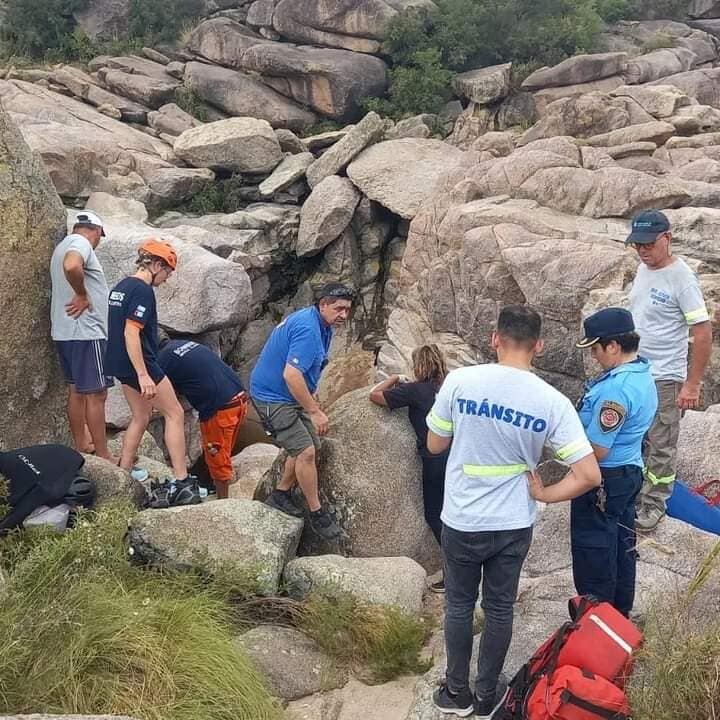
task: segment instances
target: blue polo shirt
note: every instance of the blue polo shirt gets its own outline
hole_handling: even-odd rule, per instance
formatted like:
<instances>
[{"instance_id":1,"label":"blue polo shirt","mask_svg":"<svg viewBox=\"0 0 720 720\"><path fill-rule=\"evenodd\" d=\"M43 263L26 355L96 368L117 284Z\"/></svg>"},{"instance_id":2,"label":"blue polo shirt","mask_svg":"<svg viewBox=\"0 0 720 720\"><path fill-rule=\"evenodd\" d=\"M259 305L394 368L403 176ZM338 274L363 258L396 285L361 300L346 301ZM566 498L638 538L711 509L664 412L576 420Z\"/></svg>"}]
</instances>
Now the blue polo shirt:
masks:
<instances>
[{"instance_id":1,"label":"blue polo shirt","mask_svg":"<svg viewBox=\"0 0 720 720\"><path fill-rule=\"evenodd\" d=\"M192 341L174 340L163 346L158 356L158 362L170 380L176 391L184 396L198 413L201 421L209 420L219 410L228 404L244 388L237 374L212 351L205 346Z\"/></svg>"},{"instance_id":2,"label":"blue polo shirt","mask_svg":"<svg viewBox=\"0 0 720 720\"><path fill-rule=\"evenodd\" d=\"M258 359L250 378L250 393L254 399L267 403L296 403L283 377L285 365L289 364L302 372L310 393L315 393L323 369L326 364L332 336L332 327L325 324L316 306L312 306L294 312L281 322L271 333Z\"/></svg>"},{"instance_id":3,"label":"blue polo shirt","mask_svg":"<svg viewBox=\"0 0 720 720\"><path fill-rule=\"evenodd\" d=\"M644 466L642 455L642 440L654 420L658 403L657 392L648 361L642 357L632 362L626 363L607 371L590 383L579 407L579 415L589 440L596 445L610 450L609 454L598 464L602 467L617 467L625 465Z\"/></svg>"}]
</instances>

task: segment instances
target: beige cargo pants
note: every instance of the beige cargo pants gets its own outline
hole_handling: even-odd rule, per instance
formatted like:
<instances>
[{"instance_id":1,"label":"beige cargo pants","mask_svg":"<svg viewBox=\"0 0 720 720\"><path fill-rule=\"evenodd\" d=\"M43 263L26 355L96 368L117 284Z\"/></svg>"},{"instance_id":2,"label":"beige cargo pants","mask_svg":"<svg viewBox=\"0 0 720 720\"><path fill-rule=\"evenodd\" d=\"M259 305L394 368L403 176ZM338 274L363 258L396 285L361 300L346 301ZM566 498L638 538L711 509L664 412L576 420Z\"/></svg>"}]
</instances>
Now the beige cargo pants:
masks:
<instances>
[{"instance_id":1,"label":"beige cargo pants","mask_svg":"<svg viewBox=\"0 0 720 720\"><path fill-rule=\"evenodd\" d=\"M657 380L656 385L658 396L658 407L654 422L649 430L646 438L644 483L637 499L638 514L656 509L664 513L667 500L672 493L675 478L677 461L677 446L682 412L675 403L683 383L669 380Z\"/></svg>"}]
</instances>

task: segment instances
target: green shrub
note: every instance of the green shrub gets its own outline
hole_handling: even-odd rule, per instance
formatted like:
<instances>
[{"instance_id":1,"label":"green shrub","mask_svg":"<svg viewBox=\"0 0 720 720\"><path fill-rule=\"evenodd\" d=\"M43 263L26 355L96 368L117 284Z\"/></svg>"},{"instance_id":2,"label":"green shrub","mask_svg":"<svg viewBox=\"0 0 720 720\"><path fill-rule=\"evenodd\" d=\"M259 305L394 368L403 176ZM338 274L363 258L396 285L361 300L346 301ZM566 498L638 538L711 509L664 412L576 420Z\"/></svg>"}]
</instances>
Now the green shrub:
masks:
<instances>
[{"instance_id":1,"label":"green shrub","mask_svg":"<svg viewBox=\"0 0 720 720\"><path fill-rule=\"evenodd\" d=\"M241 174L234 174L228 178L217 179L203 190L195 195L186 203L182 206L182 210L191 214L204 215L214 213L233 213L241 209L245 203L242 196L241 190L243 186L243 180Z\"/></svg>"},{"instance_id":2,"label":"green shrub","mask_svg":"<svg viewBox=\"0 0 720 720\"><path fill-rule=\"evenodd\" d=\"M2 33L3 39L9 53L20 55L28 55L38 58L43 58L48 51L56 51L65 52L76 25L73 14L87 7L89 0L11 0L6 0Z\"/></svg>"},{"instance_id":3,"label":"green shrub","mask_svg":"<svg viewBox=\"0 0 720 720\"><path fill-rule=\"evenodd\" d=\"M668 48L672 48L676 46L676 39L669 35L661 33L659 33L642 45L642 53L648 53L659 49Z\"/></svg>"},{"instance_id":4,"label":"green shrub","mask_svg":"<svg viewBox=\"0 0 720 720\"><path fill-rule=\"evenodd\" d=\"M176 89L175 93L177 105L201 122L207 122L208 115L205 103L193 88L183 84Z\"/></svg>"},{"instance_id":5,"label":"green shrub","mask_svg":"<svg viewBox=\"0 0 720 720\"><path fill-rule=\"evenodd\" d=\"M332 587L316 590L309 596L296 614L295 622L301 630L314 640L340 663L355 666L367 664L377 681L386 681L405 673L421 673L429 670L429 663L420 659L420 653L430 630L428 624L404 613L398 609L371 605L359 601L355 596Z\"/></svg>"},{"instance_id":6,"label":"green shrub","mask_svg":"<svg viewBox=\"0 0 720 720\"><path fill-rule=\"evenodd\" d=\"M131 0L130 9L129 37L146 38L153 41L171 41L177 39L190 21L202 15L204 10L204 3L200 0Z\"/></svg>"},{"instance_id":7,"label":"green shrub","mask_svg":"<svg viewBox=\"0 0 720 720\"><path fill-rule=\"evenodd\" d=\"M102 43L89 39L76 24L74 14L86 8L91 0L7 0L1 35L4 56L26 56L51 62L80 60L86 61L100 54L110 54L117 50L138 49L144 44L152 44L162 41L175 41L204 11L204 3L200 0L131 0L129 11L129 25L127 37L109 42Z\"/></svg>"},{"instance_id":8,"label":"green shrub","mask_svg":"<svg viewBox=\"0 0 720 720\"><path fill-rule=\"evenodd\" d=\"M123 507L99 511L96 522L81 521L79 527L60 536L38 531L3 539L0 551L3 565L12 571L0 602L0 635L3 639L3 651L0 655L0 713L41 713L124 714L150 720L271 720L281 716L259 675L233 641L233 629L228 625L229 607L196 576L153 573L128 564L122 540L131 509Z\"/></svg>"},{"instance_id":9,"label":"green shrub","mask_svg":"<svg viewBox=\"0 0 720 720\"><path fill-rule=\"evenodd\" d=\"M687 593L678 598L673 598L671 593L664 591L656 607L652 609L644 624L645 643L638 657L638 665L631 684L630 694L634 720L695 720L720 717L720 620L716 617L705 617L705 626L699 628L695 619L701 614L696 605L701 593L711 593L706 584L712 575L717 579L720 556L720 541L699 569Z\"/></svg>"},{"instance_id":10,"label":"green shrub","mask_svg":"<svg viewBox=\"0 0 720 720\"><path fill-rule=\"evenodd\" d=\"M594 0L437 0L438 11L414 10L399 15L390 22L386 42L392 65L389 90L386 98L364 103L367 108L378 110L396 119L421 112L437 112L452 94L451 81L454 72L511 61L521 65L540 65L556 63L570 55L592 49L603 26L602 20L596 9Z\"/></svg>"}]
</instances>

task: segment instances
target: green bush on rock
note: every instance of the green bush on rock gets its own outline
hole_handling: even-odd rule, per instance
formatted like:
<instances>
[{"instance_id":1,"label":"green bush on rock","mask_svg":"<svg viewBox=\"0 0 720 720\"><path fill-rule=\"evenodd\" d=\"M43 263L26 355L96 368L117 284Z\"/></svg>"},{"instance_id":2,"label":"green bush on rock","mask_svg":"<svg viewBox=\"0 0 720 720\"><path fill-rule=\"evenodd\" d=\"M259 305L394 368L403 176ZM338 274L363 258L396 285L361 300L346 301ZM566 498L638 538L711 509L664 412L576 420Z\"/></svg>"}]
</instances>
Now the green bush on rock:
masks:
<instances>
[{"instance_id":1,"label":"green bush on rock","mask_svg":"<svg viewBox=\"0 0 720 720\"><path fill-rule=\"evenodd\" d=\"M12 572L0 600L0 634L3 638L3 651L0 655L0 713L35 712L106 714L125 714L149 720L271 720L282 716L247 657L234 644L227 603L205 586L200 578L188 575L165 575L129 565L122 540L131 510L122 507L99 511L94 522L83 520L78 528L59 536L36 532L0 541L2 564Z\"/></svg>"}]
</instances>

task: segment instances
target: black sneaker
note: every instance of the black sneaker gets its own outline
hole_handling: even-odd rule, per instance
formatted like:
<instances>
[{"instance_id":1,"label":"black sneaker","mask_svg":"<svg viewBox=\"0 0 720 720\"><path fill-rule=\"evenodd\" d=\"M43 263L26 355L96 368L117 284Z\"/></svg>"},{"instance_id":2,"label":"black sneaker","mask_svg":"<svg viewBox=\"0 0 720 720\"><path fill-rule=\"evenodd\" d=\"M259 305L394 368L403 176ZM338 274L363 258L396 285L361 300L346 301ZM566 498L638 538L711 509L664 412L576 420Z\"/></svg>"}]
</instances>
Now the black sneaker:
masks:
<instances>
[{"instance_id":1,"label":"black sneaker","mask_svg":"<svg viewBox=\"0 0 720 720\"><path fill-rule=\"evenodd\" d=\"M444 578L428 586L431 592L439 594L445 594L445 584Z\"/></svg>"},{"instance_id":2,"label":"black sneaker","mask_svg":"<svg viewBox=\"0 0 720 720\"><path fill-rule=\"evenodd\" d=\"M330 513L327 510L322 509L310 513L310 527L318 536L327 541L336 542L342 540L345 536L344 531L339 527Z\"/></svg>"},{"instance_id":3,"label":"black sneaker","mask_svg":"<svg viewBox=\"0 0 720 720\"><path fill-rule=\"evenodd\" d=\"M304 515L303 511L294 504L291 498L291 494L289 492L274 490L268 497L265 502L265 504L284 513L297 518L302 518Z\"/></svg>"},{"instance_id":4,"label":"black sneaker","mask_svg":"<svg viewBox=\"0 0 720 720\"><path fill-rule=\"evenodd\" d=\"M440 688L433 693L433 702L435 707L443 714L454 714L461 717L466 717L470 715L474 712L474 708L473 697L468 690L458 693L452 693L445 682Z\"/></svg>"},{"instance_id":5,"label":"black sneaker","mask_svg":"<svg viewBox=\"0 0 720 720\"><path fill-rule=\"evenodd\" d=\"M493 720L499 716L507 695L509 689L507 679L503 673L499 677L495 692L488 696L481 697L477 695L474 696L474 704L475 714L483 720Z\"/></svg>"},{"instance_id":6,"label":"black sneaker","mask_svg":"<svg viewBox=\"0 0 720 720\"><path fill-rule=\"evenodd\" d=\"M169 505L173 507L199 504L202 502L197 482L197 477L189 475L184 480L175 480L169 483Z\"/></svg>"}]
</instances>

